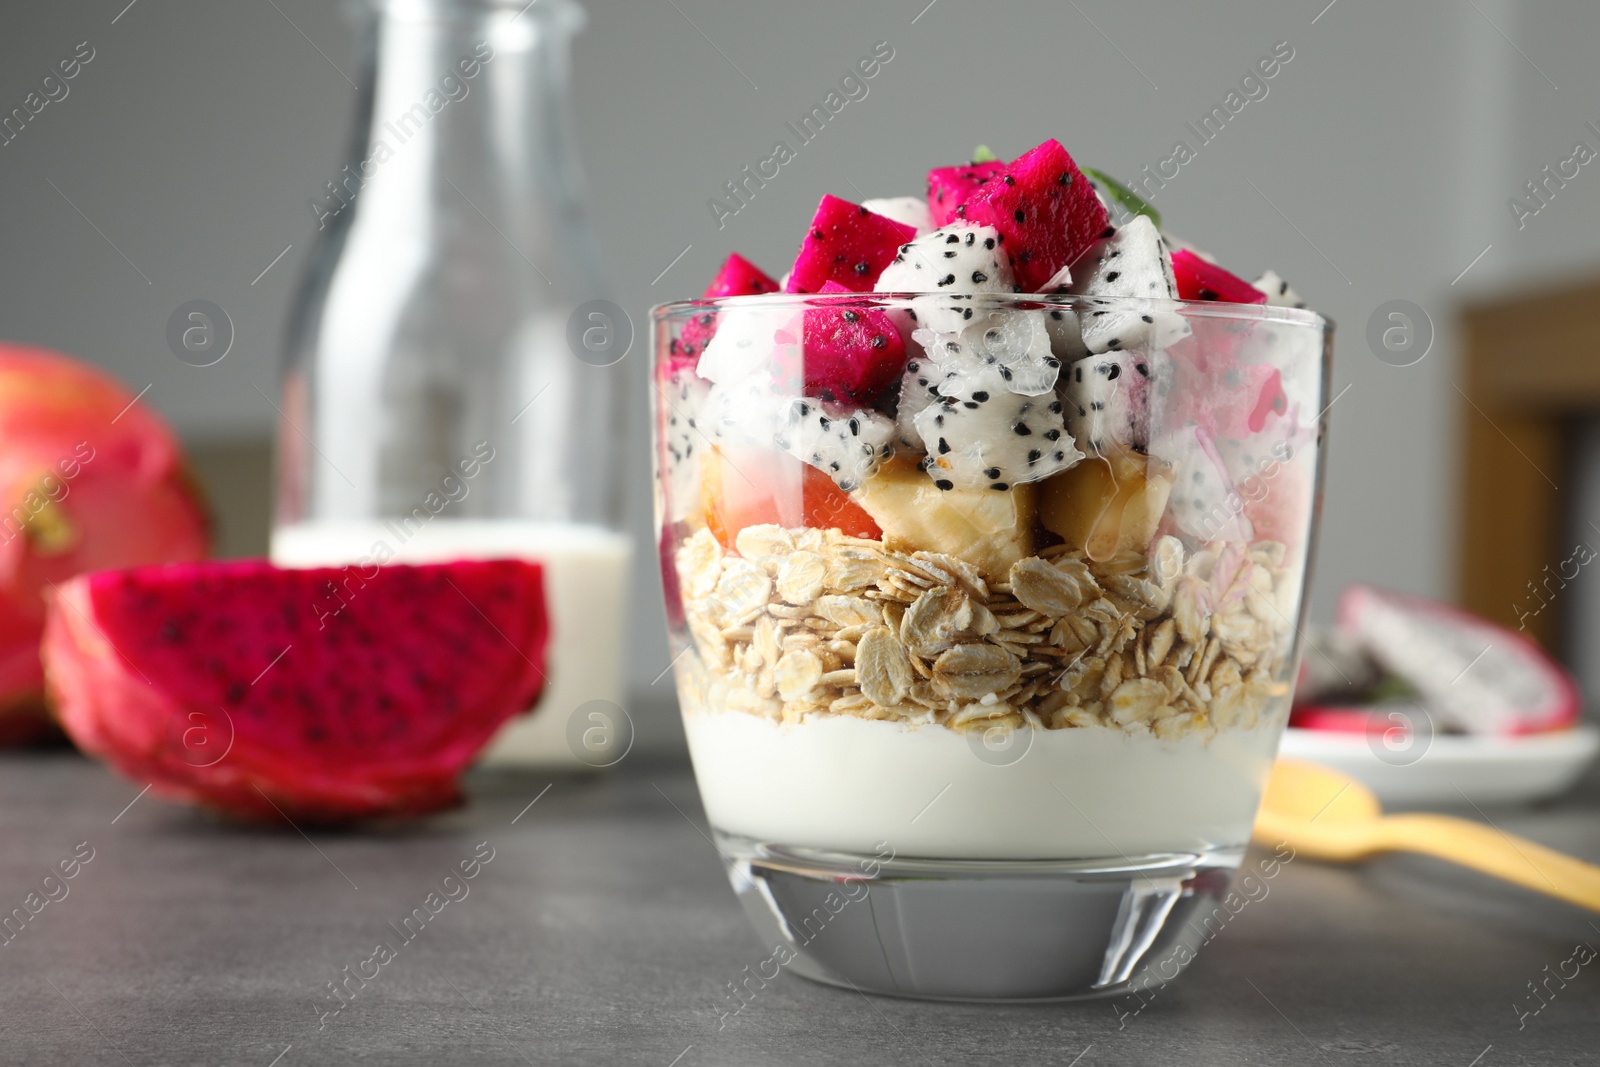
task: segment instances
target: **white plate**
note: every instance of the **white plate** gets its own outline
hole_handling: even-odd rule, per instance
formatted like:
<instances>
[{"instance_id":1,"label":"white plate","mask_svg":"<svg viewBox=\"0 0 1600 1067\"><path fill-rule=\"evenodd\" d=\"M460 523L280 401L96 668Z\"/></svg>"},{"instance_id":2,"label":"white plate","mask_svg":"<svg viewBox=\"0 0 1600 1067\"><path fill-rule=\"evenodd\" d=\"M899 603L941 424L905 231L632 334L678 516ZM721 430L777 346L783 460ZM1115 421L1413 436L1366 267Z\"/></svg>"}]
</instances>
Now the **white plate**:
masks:
<instances>
[{"instance_id":1,"label":"white plate","mask_svg":"<svg viewBox=\"0 0 1600 1067\"><path fill-rule=\"evenodd\" d=\"M1320 730L1286 729L1279 755L1327 766L1367 785L1386 808L1456 807L1520 804L1556 796L1571 788L1600 749L1600 727L1580 725L1572 729L1518 737L1436 735L1420 753L1386 751L1380 736Z\"/></svg>"}]
</instances>

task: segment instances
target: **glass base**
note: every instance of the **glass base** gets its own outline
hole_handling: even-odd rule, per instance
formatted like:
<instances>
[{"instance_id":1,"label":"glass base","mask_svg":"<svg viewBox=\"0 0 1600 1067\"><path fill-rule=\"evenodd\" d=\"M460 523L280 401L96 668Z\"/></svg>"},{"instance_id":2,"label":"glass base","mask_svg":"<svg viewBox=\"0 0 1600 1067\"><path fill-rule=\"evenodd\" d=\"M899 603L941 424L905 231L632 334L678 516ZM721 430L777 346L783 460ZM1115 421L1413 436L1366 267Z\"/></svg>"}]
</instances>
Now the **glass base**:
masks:
<instances>
[{"instance_id":1,"label":"glass base","mask_svg":"<svg viewBox=\"0 0 1600 1067\"><path fill-rule=\"evenodd\" d=\"M1136 972L1147 987L1153 971L1170 980L1206 938L1202 919L1218 908L1243 857L1243 847L1195 853L1064 861L927 860L843 853L781 847L717 832L717 843L736 892L763 941L782 967L812 980L871 993L923 999L1029 1001L1108 997L1129 991Z\"/></svg>"}]
</instances>

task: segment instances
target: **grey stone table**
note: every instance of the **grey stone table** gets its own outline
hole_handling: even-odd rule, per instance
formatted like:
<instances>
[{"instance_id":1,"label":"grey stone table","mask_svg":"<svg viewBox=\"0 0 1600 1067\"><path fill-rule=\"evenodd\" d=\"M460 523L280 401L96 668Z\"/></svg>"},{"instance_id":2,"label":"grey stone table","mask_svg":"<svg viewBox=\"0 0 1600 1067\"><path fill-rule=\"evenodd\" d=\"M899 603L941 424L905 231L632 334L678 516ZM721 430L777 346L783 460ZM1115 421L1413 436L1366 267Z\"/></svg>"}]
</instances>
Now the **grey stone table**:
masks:
<instances>
[{"instance_id":1,"label":"grey stone table","mask_svg":"<svg viewBox=\"0 0 1600 1067\"><path fill-rule=\"evenodd\" d=\"M0 1064L224 1064L637 1064L652 1067L771 1063L916 1064L1437 1064L1452 1067L1600 1063L1600 965L1570 964L1577 943L1600 944L1589 914L1422 859L1390 858L1356 870L1292 861L1206 945L1186 977L1149 999L1039 1006L943 1005L867 997L781 976L724 1023L729 988L771 952L756 942L715 859L687 767L681 761L632 757L605 777L555 777L482 772L471 777L472 805L409 829L347 834L239 828L161 801L96 765L62 752L0 757L0 912L45 902L0 952ZM1600 862L1600 783L1591 778L1577 794L1543 811L1489 813L1501 827ZM329 982L376 971L371 980L349 979L347 1002L329 998ZM63 859L75 877L45 879ZM446 877L465 859L475 878ZM1534 1001L1528 982L1551 991Z\"/></svg>"}]
</instances>

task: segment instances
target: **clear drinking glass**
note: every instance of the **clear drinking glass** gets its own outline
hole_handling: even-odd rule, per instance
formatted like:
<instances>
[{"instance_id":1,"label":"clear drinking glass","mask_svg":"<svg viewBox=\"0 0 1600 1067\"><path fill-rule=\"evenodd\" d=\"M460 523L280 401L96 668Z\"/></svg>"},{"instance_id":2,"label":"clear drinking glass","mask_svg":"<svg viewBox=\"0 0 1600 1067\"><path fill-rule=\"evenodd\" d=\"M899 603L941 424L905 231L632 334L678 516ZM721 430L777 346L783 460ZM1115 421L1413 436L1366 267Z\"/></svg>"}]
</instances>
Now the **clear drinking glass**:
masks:
<instances>
[{"instance_id":1,"label":"clear drinking glass","mask_svg":"<svg viewBox=\"0 0 1600 1067\"><path fill-rule=\"evenodd\" d=\"M374 0L369 7L353 157L309 203L321 236L294 308L282 396L273 559L282 565L370 565L492 556L524 557L544 564L553 625L547 684L537 715L512 721L490 749L489 759L541 763L612 762L605 749L623 731L580 731L584 746L573 746L569 725L579 708L599 706L615 728L622 695L621 632L625 623L629 544L621 530L626 381L616 363L624 352L571 343L572 323L610 310L583 204L568 109L568 50L584 15L571 0Z\"/></svg>"},{"instance_id":2,"label":"clear drinking glass","mask_svg":"<svg viewBox=\"0 0 1600 1067\"><path fill-rule=\"evenodd\" d=\"M1239 866L1289 706L1318 511L1331 325L1309 311L1251 305L976 294L960 333L906 337L905 371L852 400L818 384L850 378L813 347L829 321L874 322L909 335L932 297L856 294L733 297L662 305L654 310L658 507L677 684L700 793L733 885L763 939L796 974L868 991L933 998L1036 999L1115 994L1155 972L1166 981L1192 957ZM1137 316L1167 345L1087 356L1079 340L1079 321L1105 315Z\"/></svg>"}]
</instances>

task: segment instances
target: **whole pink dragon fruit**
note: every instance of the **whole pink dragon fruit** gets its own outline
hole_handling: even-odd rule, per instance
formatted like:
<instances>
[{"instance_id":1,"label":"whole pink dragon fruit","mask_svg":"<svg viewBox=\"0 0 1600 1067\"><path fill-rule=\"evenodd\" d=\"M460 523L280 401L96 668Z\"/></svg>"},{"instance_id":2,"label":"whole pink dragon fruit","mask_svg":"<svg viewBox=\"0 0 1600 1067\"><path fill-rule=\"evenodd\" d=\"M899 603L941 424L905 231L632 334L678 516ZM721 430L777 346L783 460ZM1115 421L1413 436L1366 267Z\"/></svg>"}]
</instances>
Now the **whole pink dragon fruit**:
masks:
<instances>
[{"instance_id":1,"label":"whole pink dragon fruit","mask_svg":"<svg viewBox=\"0 0 1600 1067\"><path fill-rule=\"evenodd\" d=\"M14 344L0 344L0 743L24 743L48 737L54 730L42 702L43 680L39 651L48 597L55 586L82 572L149 563L203 558L209 547L209 522L174 435L164 421L109 375L56 352Z\"/></svg>"}]
</instances>

